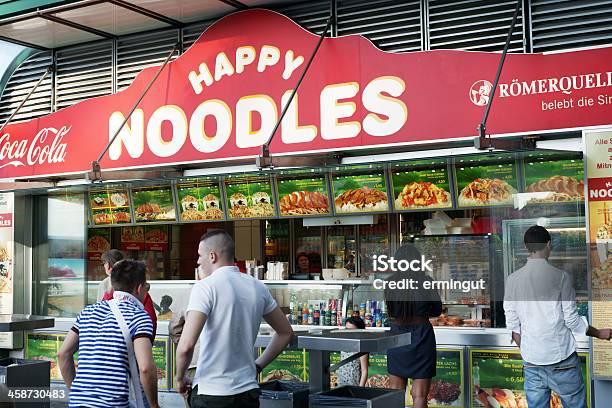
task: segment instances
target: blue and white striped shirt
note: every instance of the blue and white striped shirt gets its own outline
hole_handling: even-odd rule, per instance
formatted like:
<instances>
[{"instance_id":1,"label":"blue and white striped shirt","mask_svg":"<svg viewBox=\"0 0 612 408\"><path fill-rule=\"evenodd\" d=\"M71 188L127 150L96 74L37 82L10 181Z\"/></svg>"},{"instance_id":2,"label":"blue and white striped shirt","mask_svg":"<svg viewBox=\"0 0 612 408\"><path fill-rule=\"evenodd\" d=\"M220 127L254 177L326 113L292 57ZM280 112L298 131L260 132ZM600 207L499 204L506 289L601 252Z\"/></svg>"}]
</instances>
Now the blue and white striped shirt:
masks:
<instances>
[{"instance_id":1,"label":"blue and white striped shirt","mask_svg":"<svg viewBox=\"0 0 612 408\"><path fill-rule=\"evenodd\" d=\"M69 401L69 407L89 407L93 408L120 407L128 407L129 389L128 381L129 375L129 365L126 345L118 323L110 307L105 300L86 307L77 318L72 330L79 334L78 366L71 390ZM152 338L153 334L152 322L142 305L136 298L126 293L115 291L115 299L119 300L119 308L134 339L141 337Z\"/></svg>"}]
</instances>

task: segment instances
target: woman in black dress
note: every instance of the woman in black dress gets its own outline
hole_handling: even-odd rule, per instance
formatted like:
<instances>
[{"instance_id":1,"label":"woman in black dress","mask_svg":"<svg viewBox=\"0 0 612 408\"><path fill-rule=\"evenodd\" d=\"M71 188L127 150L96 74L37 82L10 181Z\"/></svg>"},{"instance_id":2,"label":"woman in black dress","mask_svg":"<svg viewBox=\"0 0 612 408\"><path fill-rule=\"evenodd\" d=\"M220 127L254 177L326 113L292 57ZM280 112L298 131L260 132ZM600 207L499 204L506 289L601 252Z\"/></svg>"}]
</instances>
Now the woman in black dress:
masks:
<instances>
[{"instance_id":1,"label":"woman in black dress","mask_svg":"<svg viewBox=\"0 0 612 408\"><path fill-rule=\"evenodd\" d=\"M425 280L433 280L421 270L415 271L410 270L405 272L399 271L394 273L388 280L393 281L400 281L404 279L413 279L419 289L385 289L385 298L391 323L391 332L411 332L411 345L387 350L387 363L391 388L405 390L408 378L412 379L411 394L413 401L413 408L426 408L428 395L432 379L436 374L436 341L434 331L428 317L438 317L442 311L442 304L437 290L424 290L422 284ZM412 245L401 246L393 257L397 260L404 260L410 262L416 260L421 261L421 253Z\"/></svg>"}]
</instances>

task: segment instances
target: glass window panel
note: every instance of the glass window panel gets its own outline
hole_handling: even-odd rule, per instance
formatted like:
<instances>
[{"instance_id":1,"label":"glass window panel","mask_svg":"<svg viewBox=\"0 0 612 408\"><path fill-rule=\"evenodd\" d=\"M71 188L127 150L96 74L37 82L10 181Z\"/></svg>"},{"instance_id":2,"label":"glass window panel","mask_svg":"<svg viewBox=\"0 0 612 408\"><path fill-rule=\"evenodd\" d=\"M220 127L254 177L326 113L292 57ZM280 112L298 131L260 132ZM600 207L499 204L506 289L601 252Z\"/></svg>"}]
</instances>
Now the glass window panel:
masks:
<instances>
[{"instance_id":1,"label":"glass window panel","mask_svg":"<svg viewBox=\"0 0 612 408\"><path fill-rule=\"evenodd\" d=\"M359 263L358 276L366 280L373 271L373 256L390 255L390 229L387 215L379 215L377 224L371 225L359 225L359 232L360 239L359 246Z\"/></svg>"},{"instance_id":2,"label":"glass window panel","mask_svg":"<svg viewBox=\"0 0 612 408\"><path fill-rule=\"evenodd\" d=\"M62 317L75 317L84 307L87 296L86 291L86 270L87 266L86 251L86 227L85 196L81 194L65 194L35 197L35 220L42 220L34 225L34 257L33 280L34 302L33 309L35 314Z\"/></svg>"},{"instance_id":3,"label":"glass window panel","mask_svg":"<svg viewBox=\"0 0 612 408\"><path fill-rule=\"evenodd\" d=\"M264 265L267 265L267 262L290 262L290 248L289 225L289 220L266 220L265 241Z\"/></svg>"},{"instance_id":4,"label":"glass window panel","mask_svg":"<svg viewBox=\"0 0 612 408\"><path fill-rule=\"evenodd\" d=\"M296 256L294 274L306 279L310 277L321 275L322 263L322 251L323 251L321 234L322 232L321 227L303 227L300 219L295 224L295 234Z\"/></svg>"},{"instance_id":5,"label":"glass window panel","mask_svg":"<svg viewBox=\"0 0 612 408\"><path fill-rule=\"evenodd\" d=\"M356 254L357 248L355 230L355 226L335 226L331 227L327 227L327 268L346 268L349 272L354 273L356 272Z\"/></svg>"}]
</instances>

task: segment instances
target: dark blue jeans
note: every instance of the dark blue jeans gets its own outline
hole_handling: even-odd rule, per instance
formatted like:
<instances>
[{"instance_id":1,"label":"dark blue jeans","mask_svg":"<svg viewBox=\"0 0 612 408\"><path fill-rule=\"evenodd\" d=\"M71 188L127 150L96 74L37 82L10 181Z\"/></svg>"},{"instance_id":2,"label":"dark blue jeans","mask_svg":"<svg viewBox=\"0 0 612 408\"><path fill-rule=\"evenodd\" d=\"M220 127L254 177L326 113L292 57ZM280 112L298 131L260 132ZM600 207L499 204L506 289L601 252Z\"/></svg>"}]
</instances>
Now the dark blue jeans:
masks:
<instances>
[{"instance_id":1,"label":"dark blue jeans","mask_svg":"<svg viewBox=\"0 0 612 408\"><path fill-rule=\"evenodd\" d=\"M550 365L533 365L524 361L524 387L529 408L550 408L551 390L557 393L560 397L564 407L579 408L586 408L586 390L582 375L579 358L577 354L573 353L570 357L558 363Z\"/></svg>"}]
</instances>

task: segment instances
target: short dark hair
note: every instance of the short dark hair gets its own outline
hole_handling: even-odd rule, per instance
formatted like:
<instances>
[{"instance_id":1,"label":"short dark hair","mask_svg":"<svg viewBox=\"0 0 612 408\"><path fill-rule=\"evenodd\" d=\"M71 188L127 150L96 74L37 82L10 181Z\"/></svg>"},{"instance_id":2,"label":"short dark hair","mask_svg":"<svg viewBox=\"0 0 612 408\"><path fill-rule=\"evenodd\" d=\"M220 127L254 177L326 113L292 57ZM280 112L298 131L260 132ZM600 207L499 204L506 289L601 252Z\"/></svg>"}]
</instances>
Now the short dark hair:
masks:
<instances>
[{"instance_id":1,"label":"short dark hair","mask_svg":"<svg viewBox=\"0 0 612 408\"><path fill-rule=\"evenodd\" d=\"M144 262L131 259L125 259L127 260L122 260L114 264L111 273L111 283L114 290L121 291L129 293L133 293L138 286L146 283L146 266Z\"/></svg>"},{"instance_id":2,"label":"short dark hair","mask_svg":"<svg viewBox=\"0 0 612 408\"><path fill-rule=\"evenodd\" d=\"M124 257L123 253L116 249L112 249L105 252L101 255L101 258L102 262L107 264L111 267L116 263L124 259Z\"/></svg>"},{"instance_id":3,"label":"short dark hair","mask_svg":"<svg viewBox=\"0 0 612 408\"><path fill-rule=\"evenodd\" d=\"M359 329L365 329L365 324L364 320L359 317L351 316L353 317L349 317L346 321L346 323L350 323L354 325Z\"/></svg>"},{"instance_id":4,"label":"short dark hair","mask_svg":"<svg viewBox=\"0 0 612 408\"><path fill-rule=\"evenodd\" d=\"M231 235L224 230L220 229L214 229L209 231L208 231L200 237L200 242L205 242L214 239L220 241L216 243L220 246L214 249L219 253L219 256L225 260L235 260L235 243Z\"/></svg>"},{"instance_id":5,"label":"short dark hair","mask_svg":"<svg viewBox=\"0 0 612 408\"><path fill-rule=\"evenodd\" d=\"M529 253L532 253L543 250L551 240L551 237L548 231L543 227L535 225L531 227L525 232L524 239L524 243Z\"/></svg>"}]
</instances>

